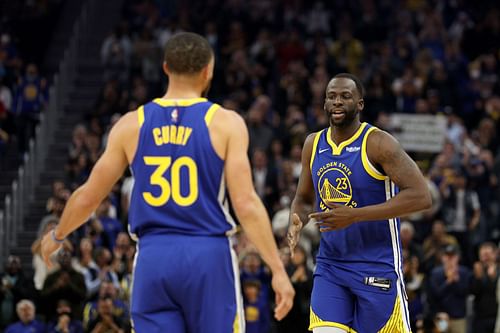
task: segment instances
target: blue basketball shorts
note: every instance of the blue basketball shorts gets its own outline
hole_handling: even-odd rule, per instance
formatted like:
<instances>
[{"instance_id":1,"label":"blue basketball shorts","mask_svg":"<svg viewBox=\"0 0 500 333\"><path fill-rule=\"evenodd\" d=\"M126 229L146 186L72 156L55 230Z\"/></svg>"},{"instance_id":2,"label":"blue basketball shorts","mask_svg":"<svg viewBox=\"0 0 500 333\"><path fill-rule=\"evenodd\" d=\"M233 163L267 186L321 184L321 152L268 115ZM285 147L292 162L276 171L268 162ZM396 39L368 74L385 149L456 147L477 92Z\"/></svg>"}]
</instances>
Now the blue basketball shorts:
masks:
<instances>
[{"instance_id":1,"label":"blue basketball shorts","mask_svg":"<svg viewBox=\"0 0 500 333\"><path fill-rule=\"evenodd\" d=\"M131 304L132 327L136 333L166 332L171 333L245 333L244 317L237 261L229 239L225 237L213 237L155 234L142 236L138 243L138 250L135 260Z\"/></svg>"},{"instance_id":2,"label":"blue basketball shorts","mask_svg":"<svg viewBox=\"0 0 500 333\"><path fill-rule=\"evenodd\" d=\"M324 262L318 262L314 275L314 281L311 299L310 318L310 330L319 327L336 327L341 328L350 333L406 333L411 332L406 294L403 283L394 272L382 274L368 271L350 270Z\"/></svg>"}]
</instances>

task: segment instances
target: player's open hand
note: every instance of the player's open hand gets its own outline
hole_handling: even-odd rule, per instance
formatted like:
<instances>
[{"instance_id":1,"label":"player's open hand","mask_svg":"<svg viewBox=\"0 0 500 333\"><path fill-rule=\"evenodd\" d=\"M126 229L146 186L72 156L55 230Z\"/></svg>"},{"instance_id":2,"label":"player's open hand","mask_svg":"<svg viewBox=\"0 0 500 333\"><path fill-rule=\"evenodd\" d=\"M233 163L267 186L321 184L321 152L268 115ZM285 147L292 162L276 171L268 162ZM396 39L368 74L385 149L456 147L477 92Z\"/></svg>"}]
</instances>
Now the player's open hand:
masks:
<instances>
[{"instance_id":1,"label":"player's open hand","mask_svg":"<svg viewBox=\"0 0 500 333\"><path fill-rule=\"evenodd\" d=\"M52 263L50 257L53 253L57 251L62 245L63 244L56 243L53 238L51 232L52 234L52 230L48 232L47 232L42 239L41 248L41 255L48 268L52 268Z\"/></svg>"},{"instance_id":2,"label":"player's open hand","mask_svg":"<svg viewBox=\"0 0 500 333\"><path fill-rule=\"evenodd\" d=\"M356 209L342 205L337 204L333 204L330 210L323 212L318 212L309 214L309 218L315 219L321 233L345 228L358 221L356 214Z\"/></svg>"},{"instance_id":3,"label":"player's open hand","mask_svg":"<svg viewBox=\"0 0 500 333\"><path fill-rule=\"evenodd\" d=\"M299 216L295 213L293 214L292 214L287 235L288 244L290 249L290 254L293 259L294 254L294 250L300 238L300 232L303 226L303 222L301 221Z\"/></svg>"},{"instance_id":4,"label":"player's open hand","mask_svg":"<svg viewBox=\"0 0 500 333\"><path fill-rule=\"evenodd\" d=\"M282 272L277 273L273 274L272 281L272 287L275 293L275 300L276 306L274 310L274 317L279 321L283 319L288 313L291 309L293 305L293 300L295 295L295 291L284 269Z\"/></svg>"}]
</instances>

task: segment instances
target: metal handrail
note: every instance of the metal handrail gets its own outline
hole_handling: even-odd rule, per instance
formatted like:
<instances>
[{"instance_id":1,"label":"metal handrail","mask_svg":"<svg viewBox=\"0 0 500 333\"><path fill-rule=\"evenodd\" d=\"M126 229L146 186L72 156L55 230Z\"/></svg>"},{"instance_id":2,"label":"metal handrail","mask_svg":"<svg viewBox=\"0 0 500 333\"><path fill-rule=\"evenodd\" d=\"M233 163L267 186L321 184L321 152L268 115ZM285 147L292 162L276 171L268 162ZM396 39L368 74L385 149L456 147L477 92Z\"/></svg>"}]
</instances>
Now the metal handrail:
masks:
<instances>
[{"instance_id":1,"label":"metal handrail","mask_svg":"<svg viewBox=\"0 0 500 333\"><path fill-rule=\"evenodd\" d=\"M17 232L22 230L24 217L30 202L34 197L34 192L40 178L41 169L39 166L43 164L47 157L49 144L54 132L57 119L60 115L65 101L68 95L70 83L74 81L77 70L77 56L83 46L82 39L88 32L90 25L90 18L96 15L98 0L88 0L83 6L79 17L73 27L73 35L63 57L58 69L58 73L54 75L53 83L49 90L49 104L41 115L40 122L36 129L36 136L34 140L30 140L28 152L24 155L23 165L19 167L17 177L12 183L11 194L6 196L4 210L0 210L0 259L8 254L9 248L17 243Z\"/></svg>"},{"instance_id":2,"label":"metal handrail","mask_svg":"<svg viewBox=\"0 0 500 333\"><path fill-rule=\"evenodd\" d=\"M7 251L5 237L6 230L5 229L6 225L4 217L5 213L2 211L0 211L0 258L5 258L7 255Z\"/></svg>"}]
</instances>

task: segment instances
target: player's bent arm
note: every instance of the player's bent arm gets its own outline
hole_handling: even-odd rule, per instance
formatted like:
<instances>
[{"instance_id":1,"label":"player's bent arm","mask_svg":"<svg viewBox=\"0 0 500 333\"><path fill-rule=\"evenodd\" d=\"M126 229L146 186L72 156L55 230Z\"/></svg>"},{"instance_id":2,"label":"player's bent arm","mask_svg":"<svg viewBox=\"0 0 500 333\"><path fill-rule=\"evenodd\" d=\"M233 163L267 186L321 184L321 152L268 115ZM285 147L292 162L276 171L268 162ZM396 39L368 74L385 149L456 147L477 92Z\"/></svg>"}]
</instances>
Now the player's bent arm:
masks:
<instances>
[{"instance_id":1,"label":"player's bent arm","mask_svg":"<svg viewBox=\"0 0 500 333\"><path fill-rule=\"evenodd\" d=\"M272 232L270 220L263 204L255 191L253 184L250 165L247 154L248 146L248 130L242 118L234 112L230 112L226 122L229 133L228 141L225 159L225 171L226 183L234 210L238 219L250 240L257 248L263 259L267 264L273 273L284 271L283 264L280 260L277 247Z\"/></svg>"},{"instance_id":2,"label":"player's bent arm","mask_svg":"<svg viewBox=\"0 0 500 333\"><path fill-rule=\"evenodd\" d=\"M64 210L59 223L55 231L55 235L57 239L63 239L73 231L88 220L88 219L102 201L109 193L115 183L119 180L128 164L126 154L122 143L128 140L126 137L129 133L127 127L131 117L136 117L135 112L122 117L112 129L110 133L106 149L93 168L87 181L74 192L69 199Z\"/></svg>"},{"instance_id":3,"label":"player's bent arm","mask_svg":"<svg viewBox=\"0 0 500 333\"><path fill-rule=\"evenodd\" d=\"M431 196L424 178L421 172L416 164L402 148L395 138L383 131L378 130L371 133L368 138L367 147L367 152L369 160L375 165L379 165L390 179L399 187L400 191L395 197L381 204L363 207L356 210L356 219L360 221L392 218L409 214L418 211L430 208L432 203Z\"/></svg>"},{"instance_id":4,"label":"player's bent arm","mask_svg":"<svg viewBox=\"0 0 500 333\"><path fill-rule=\"evenodd\" d=\"M308 223L307 213L310 212L315 200L314 193L315 193L313 185L310 164L312 154L313 144L316 133L308 135L304 143L302 152L301 161L302 167L295 196L291 204L291 208L290 217L295 213L299 216L304 225Z\"/></svg>"}]
</instances>

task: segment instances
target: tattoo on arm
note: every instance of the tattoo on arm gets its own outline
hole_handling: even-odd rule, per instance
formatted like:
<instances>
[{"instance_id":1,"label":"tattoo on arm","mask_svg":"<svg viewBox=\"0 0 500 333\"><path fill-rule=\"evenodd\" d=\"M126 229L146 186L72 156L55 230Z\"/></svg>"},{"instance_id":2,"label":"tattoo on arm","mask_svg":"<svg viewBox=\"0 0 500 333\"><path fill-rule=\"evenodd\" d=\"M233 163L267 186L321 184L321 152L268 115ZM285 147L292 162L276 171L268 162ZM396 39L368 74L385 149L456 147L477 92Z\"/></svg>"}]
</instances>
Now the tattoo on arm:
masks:
<instances>
[{"instance_id":1,"label":"tattoo on arm","mask_svg":"<svg viewBox=\"0 0 500 333\"><path fill-rule=\"evenodd\" d=\"M387 137L384 132L384 138L379 140L377 149L380 155L380 160L379 162L382 166L384 171L387 175L401 190L409 187L413 184L420 172L416 164L406 153L394 139Z\"/></svg>"}]
</instances>

